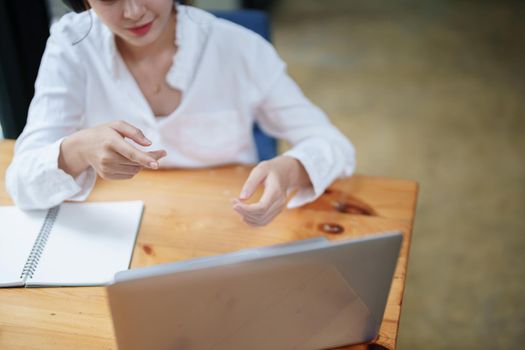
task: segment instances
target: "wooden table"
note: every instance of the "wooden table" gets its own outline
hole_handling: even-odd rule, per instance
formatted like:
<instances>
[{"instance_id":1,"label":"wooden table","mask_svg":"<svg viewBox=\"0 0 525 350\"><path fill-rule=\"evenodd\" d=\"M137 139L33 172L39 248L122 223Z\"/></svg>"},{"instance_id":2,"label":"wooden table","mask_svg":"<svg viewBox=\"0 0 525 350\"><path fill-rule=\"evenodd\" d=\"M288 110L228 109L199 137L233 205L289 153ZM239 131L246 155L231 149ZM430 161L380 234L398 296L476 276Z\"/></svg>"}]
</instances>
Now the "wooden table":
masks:
<instances>
[{"instance_id":1,"label":"wooden table","mask_svg":"<svg viewBox=\"0 0 525 350\"><path fill-rule=\"evenodd\" d=\"M208 255L230 252L244 248L268 245L323 235L332 240L365 235L382 231L401 230L405 237L379 335L373 343L349 347L344 349L394 349L396 344L418 187L416 182L357 175L334 183L319 200L299 209L285 211L270 225L260 228L248 227L231 208L230 199L237 196L250 169L243 165L200 170L176 170L144 171L130 181L98 181L88 201L127 200L142 199L145 203L145 211L131 266L137 267ZM17 288L0 289L0 349L117 349L104 288L99 287L29 289ZM5 190L5 171L12 157L13 141L0 141L0 205L13 204ZM344 232L337 234L324 233L325 223ZM3 227L0 222L0 230L9 229L16 240L16 228Z\"/></svg>"}]
</instances>

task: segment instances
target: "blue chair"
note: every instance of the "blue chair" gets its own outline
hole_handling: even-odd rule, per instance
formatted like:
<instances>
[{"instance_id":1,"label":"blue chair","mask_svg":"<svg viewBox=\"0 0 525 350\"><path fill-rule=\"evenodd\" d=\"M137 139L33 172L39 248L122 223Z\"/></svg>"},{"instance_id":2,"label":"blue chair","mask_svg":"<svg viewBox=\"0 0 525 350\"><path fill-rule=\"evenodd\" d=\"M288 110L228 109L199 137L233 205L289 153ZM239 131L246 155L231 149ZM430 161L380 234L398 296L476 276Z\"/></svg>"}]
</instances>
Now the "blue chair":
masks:
<instances>
[{"instance_id":1,"label":"blue chair","mask_svg":"<svg viewBox=\"0 0 525 350\"><path fill-rule=\"evenodd\" d=\"M257 33L270 42L270 26L267 14L265 12L256 10L235 10L233 11L211 11L216 16L225 19L240 25ZM277 155L277 140L267 135L255 124L253 130L256 145L258 153L259 161L266 160L273 158Z\"/></svg>"}]
</instances>

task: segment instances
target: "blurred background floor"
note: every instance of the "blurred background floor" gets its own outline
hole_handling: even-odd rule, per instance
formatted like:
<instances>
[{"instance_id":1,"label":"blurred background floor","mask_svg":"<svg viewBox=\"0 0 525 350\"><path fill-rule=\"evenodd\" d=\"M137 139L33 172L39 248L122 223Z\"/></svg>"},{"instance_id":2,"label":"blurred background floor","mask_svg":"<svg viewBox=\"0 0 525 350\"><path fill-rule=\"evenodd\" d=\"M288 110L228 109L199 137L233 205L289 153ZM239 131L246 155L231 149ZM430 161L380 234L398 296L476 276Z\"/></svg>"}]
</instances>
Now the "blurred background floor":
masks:
<instances>
[{"instance_id":1,"label":"blurred background floor","mask_svg":"<svg viewBox=\"0 0 525 350\"><path fill-rule=\"evenodd\" d=\"M274 15L274 44L289 66L289 71L310 98L325 110L335 124L351 138L358 151L358 173L416 179L421 185L398 345L400 349L449 349L453 348L499 349L520 348L525 342L525 159L525 1L417 1L283 0L277 3Z\"/></svg>"}]
</instances>

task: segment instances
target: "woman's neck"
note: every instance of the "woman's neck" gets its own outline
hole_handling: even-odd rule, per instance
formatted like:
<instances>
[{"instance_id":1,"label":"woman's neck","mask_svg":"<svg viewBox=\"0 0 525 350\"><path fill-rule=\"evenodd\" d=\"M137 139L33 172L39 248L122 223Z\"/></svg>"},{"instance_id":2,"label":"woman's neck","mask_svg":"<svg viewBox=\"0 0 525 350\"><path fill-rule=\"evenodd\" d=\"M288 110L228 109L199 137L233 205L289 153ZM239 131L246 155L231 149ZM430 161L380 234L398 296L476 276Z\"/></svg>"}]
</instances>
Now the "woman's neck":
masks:
<instances>
[{"instance_id":1,"label":"woman's neck","mask_svg":"<svg viewBox=\"0 0 525 350\"><path fill-rule=\"evenodd\" d=\"M138 47L125 42L117 36L116 39L116 45L122 56L128 58L136 62L143 61L149 58L157 57L164 54L167 50L171 51L174 50L176 32L176 10L174 10L160 36L153 42L147 45Z\"/></svg>"}]
</instances>

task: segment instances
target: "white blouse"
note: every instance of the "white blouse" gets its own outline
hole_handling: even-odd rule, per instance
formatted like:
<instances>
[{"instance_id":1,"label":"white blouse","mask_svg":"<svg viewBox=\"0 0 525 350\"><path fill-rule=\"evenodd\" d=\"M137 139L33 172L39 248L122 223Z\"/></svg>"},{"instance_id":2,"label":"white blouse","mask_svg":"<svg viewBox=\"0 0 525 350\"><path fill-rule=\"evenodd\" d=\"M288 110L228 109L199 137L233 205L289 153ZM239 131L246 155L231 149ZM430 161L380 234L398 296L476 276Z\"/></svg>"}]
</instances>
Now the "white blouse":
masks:
<instances>
[{"instance_id":1,"label":"white blouse","mask_svg":"<svg viewBox=\"0 0 525 350\"><path fill-rule=\"evenodd\" d=\"M182 167L193 168L235 163L248 164L257 162L257 154L252 132L253 123L257 122L263 131L294 146L284 154L300 160L309 176L314 188L303 188L288 202L288 207L296 207L314 200L338 177L351 175L355 166L354 147L329 121L324 113L307 99L286 72L286 67L272 46L255 33L196 8L177 5L176 44L178 48L166 78L168 84L182 93L181 105L167 118L156 118L149 105L116 48L113 34L92 11L66 15L52 27L35 85L35 94L30 106L27 125L15 144L15 154L6 174L7 190L16 204L23 209L49 208L65 200L82 201L88 196L96 181L96 172L90 168L75 178L58 168L59 149L63 138L81 129L120 119L125 120L143 131L152 142L151 149L165 149L168 155L158 163L163 168Z\"/></svg>"}]
</instances>

